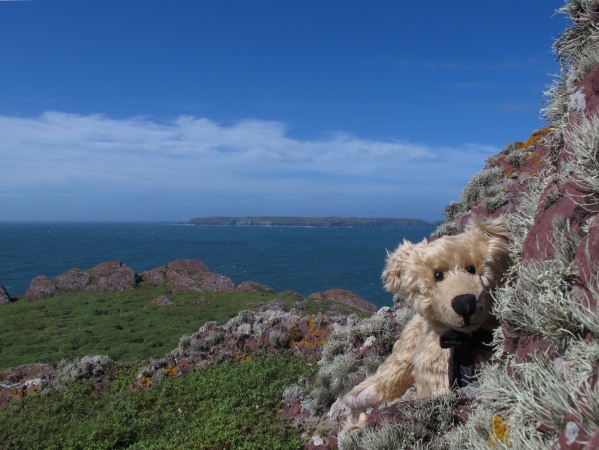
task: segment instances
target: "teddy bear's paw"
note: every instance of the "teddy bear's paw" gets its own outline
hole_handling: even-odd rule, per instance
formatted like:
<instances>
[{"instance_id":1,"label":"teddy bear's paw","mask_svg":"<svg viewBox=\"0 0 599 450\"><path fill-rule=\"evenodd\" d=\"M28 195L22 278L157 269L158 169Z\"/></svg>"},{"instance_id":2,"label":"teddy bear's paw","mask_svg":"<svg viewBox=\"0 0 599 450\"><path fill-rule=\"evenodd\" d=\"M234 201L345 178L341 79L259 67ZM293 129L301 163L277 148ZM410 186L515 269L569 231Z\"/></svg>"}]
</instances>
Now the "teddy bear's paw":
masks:
<instances>
[{"instance_id":1,"label":"teddy bear's paw","mask_svg":"<svg viewBox=\"0 0 599 450\"><path fill-rule=\"evenodd\" d=\"M345 433L353 431L361 430L366 427L367 423L367 414L363 412L358 414L350 414L346 419L342 427L341 433Z\"/></svg>"},{"instance_id":2,"label":"teddy bear's paw","mask_svg":"<svg viewBox=\"0 0 599 450\"><path fill-rule=\"evenodd\" d=\"M352 389L350 392L343 397L343 402L352 410L361 410L380 404L380 396L376 389L375 385L371 384L364 386L361 384Z\"/></svg>"},{"instance_id":3,"label":"teddy bear's paw","mask_svg":"<svg viewBox=\"0 0 599 450\"><path fill-rule=\"evenodd\" d=\"M338 445L340 450L344 449L344 444L351 440L353 436L354 437L361 434L362 430L367 426L367 415L363 412L359 414L354 413L349 415L346 419L341 428L338 435Z\"/></svg>"}]
</instances>

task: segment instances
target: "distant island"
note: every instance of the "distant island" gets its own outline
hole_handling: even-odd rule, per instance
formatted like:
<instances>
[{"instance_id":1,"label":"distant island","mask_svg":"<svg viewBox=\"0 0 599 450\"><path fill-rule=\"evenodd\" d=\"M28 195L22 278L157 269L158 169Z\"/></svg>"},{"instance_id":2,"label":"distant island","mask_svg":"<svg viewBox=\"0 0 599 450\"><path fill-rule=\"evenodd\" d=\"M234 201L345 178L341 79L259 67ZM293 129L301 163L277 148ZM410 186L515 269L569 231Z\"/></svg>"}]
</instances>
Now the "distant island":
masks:
<instances>
[{"instance_id":1,"label":"distant island","mask_svg":"<svg viewBox=\"0 0 599 450\"><path fill-rule=\"evenodd\" d=\"M260 217L231 217L216 216L212 217L202 217L192 218L188 223L194 225L235 226L294 226L317 227L384 227L407 226L428 226L433 225L421 219L389 218L364 218L342 217L272 217L268 216Z\"/></svg>"}]
</instances>

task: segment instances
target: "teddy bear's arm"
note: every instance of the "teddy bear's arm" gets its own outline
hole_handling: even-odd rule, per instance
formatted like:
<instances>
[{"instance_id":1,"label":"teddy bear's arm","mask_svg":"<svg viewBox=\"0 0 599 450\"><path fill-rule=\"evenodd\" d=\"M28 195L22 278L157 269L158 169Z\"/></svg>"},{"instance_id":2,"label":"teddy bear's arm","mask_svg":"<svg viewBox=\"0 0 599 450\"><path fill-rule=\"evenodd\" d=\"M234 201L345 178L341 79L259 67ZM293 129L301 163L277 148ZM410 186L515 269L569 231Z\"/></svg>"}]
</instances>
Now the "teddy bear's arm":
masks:
<instances>
[{"instance_id":1,"label":"teddy bear's arm","mask_svg":"<svg viewBox=\"0 0 599 450\"><path fill-rule=\"evenodd\" d=\"M417 314L407 325L398 341L394 344L392 353L378 369L375 374L356 386L343 398L343 402L353 410L365 409L399 397L405 393L414 383L413 361L415 356L418 338L423 322L422 317Z\"/></svg>"}]
</instances>

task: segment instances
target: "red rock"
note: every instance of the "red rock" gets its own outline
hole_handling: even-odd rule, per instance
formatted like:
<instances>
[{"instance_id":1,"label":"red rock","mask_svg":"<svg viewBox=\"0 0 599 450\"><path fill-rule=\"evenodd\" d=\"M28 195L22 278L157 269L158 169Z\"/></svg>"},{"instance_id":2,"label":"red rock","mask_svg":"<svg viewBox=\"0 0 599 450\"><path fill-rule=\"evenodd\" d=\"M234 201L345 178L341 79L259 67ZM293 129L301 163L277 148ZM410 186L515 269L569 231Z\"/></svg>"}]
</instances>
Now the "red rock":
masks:
<instances>
[{"instance_id":1,"label":"red rock","mask_svg":"<svg viewBox=\"0 0 599 450\"><path fill-rule=\"evenodd\" d=\"M533 225L526 237L524 245L524 260L534 260L553 256L553 246L554 242L553 221L555 217L562 217L570 219L570 232L580 234L580 227L591 213L580 206L583 195L571 181L561 185L551 184L546 187L540 198Z\"/></svg>"},{"instance_id":2,"label":"red rock","mask_svg":"<svg viewBox=\"0 0 599 450\"><path fill-rule=\"evenodd\" d=\"M585 444L584 450L594 450L599 449L599 430L597 430L592 436L586 445Z\"/></svg>"},{"instance_id":3,"label":"red rock","mask_svg":"<svg viewBox=\"0 0 599 450\"><path fill-rule=\"evenodd\" d=\"M184 290L199 291L201 290L198 283L201 279L197 280L185 274L179 273L178 271L174 271L168 270L166 274L167 284L177 289Z\"/></svg>"},{"instance_id":4,"label":"red rock","mask_svg":"<svg viewBox=\"0 0 599 450\"><path fill-rule=\"evenodd\" d=\"M577 274L579 283L578 288L574 296L579 302L585 306L596 307L597 299L593 297L591 291L599 288L597 277L597 267L599 267L599 216L596 216L593 222L588 235L582 241L578 249L573 265L574 272Z\"/></svg>"},{"instance_id":5,"label":"red rock","mask_svg":"<svg viewBox=\"0 0 599 450\"><path fill-rule=\"evenodd\" d=\"M25 295L27 299L32 300L36 300L46 298L51 296L55 294L58 289L54 282L53 282L43 275L40 275L33 279Z\"/></svg>"},{"instance_id":6,"label":"red rock","mask_svg":"<svg viewBox=\"0 0 599 450\"><path fill-rule=\"evenodd\" d=\"M134 289L137 285L137 276L134 270L130 268L123 266L115 272L107 277L107 286L109 290L114 290L121 291L130 290Z\"/></svg>"},{"instance_id":7,"label":"red rock","mask_svg":"<svg viewBox=\"0 0 599 450\"><path fill-rule=\"evenodd\" d=\"M147 282L157 286L162 285L166 282L166 266L162 266L142 273L140 277L143 282Z\"/></svg>"},{"instance_id":8,"label":"red rock","mask_svg":"<svg viewBox=\"0 0 599 450\"><path fill-rule=\"evenodd\" d=\"M223 293L224 292L230 292L235 291L237 287L233 281L228 277L218 274L211 273L206 275L200 287L204 290Z\"/></svg>"},{"instance_id":9,"label":"red rock","mask_svg":"<svg viewBox=\"0 0 599 450\"><path fill-rule=\"evenodd\" d=\"M58 289L65 290L74 290L83 289L89 285L92 280L91 276L87 273L80 270L76 268L74 268L61 275L55 279L55 283Z\"/></svg>"},{"instance_id":10,"label":"red rock","mask_svg":"<svg viewBox=\"0 0 599 450\"><path fill-rule=\"evenodd\" d=\"M237 286L237 290L243 292L271 293L276 292L271 287L251 281L245 281Z\"/></svg>"},{"instance_id":11,"label":"red rock","mask_svg":"<svg viewBox=\"0 0 599 450\"><path fill-rule=\"evenodd\" d=\"M10 296L4 287L0 283L0 305L7 304L11 302L12 300Z\"/></svg>"},{"instance_id":12,"label":"red rock","mask_svg":"<svg viewBox=\"0 0 599 450\"><path fill-rule=\"evenodd\" d=\"M47 364L33 363L35 364L27 364L12 368L5 369L0 372L0 406L5 406L26 396L37 393L44 385L54 383L56 374L53 367Z\"/></svg>"},{"instance_id":13,"label":"red rock","mask_svg":"<svg viewBox=\"0 0 599 450\"><path fill-rule=\"evenodd\" d=\"M320 299L324 301L332 301L346 305L365 312L372 313L376 312L377 308L374 304L365 300L358 295L351 291L340 289L331 289L333 290L328 290L323 293L313 293L308 297Z\"/></svg>"},{"instance_id":14,"label":"red rock","mask_svg":"<svg viewBox=\"0 0 599 450\"><path fill-rule=\"evenodd\" d=\"M114 260L112 261L104 262L97 265L89 271L95 276L100 277L107 276L124 266L123 262L119 260Z\"/></svg>"},{"instance_id":15,"label":"red rock","mask_svg":"<svg viewBox=\"0 0 599 450\"><path fill-rule=\"evenodd\" d=\"M167 269L171 271L187 271L195 273L199 275L202 274L206 274L210 272L207 266L201 262L197 260L178 260L168 264Z\"/></svg>"}]
</instances>

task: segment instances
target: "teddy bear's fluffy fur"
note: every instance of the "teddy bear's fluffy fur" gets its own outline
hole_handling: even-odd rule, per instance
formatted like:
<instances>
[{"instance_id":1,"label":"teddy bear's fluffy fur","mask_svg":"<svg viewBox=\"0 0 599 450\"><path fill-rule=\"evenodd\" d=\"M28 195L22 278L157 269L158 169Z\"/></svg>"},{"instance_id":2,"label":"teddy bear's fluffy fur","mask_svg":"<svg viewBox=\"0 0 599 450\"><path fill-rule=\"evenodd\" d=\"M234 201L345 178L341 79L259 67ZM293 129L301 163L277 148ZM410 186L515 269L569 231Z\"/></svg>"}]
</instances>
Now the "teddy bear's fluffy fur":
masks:
<instances>
[{"instance_id":1,"label":"teddy bear's fluffy fur","mask_svg":"<svg viewBox=\"0 0 599 450\"><path fill-rule=\"evenodd\" d=\"M449 329L464 333L471 333L481 328L491 330L496 324L491 312L492 298L488 291L500 282L508 263L508 233L503 219L495 219L486 222L473 218L463 233L455 236L446 236L430 242L426 240L416 244L405 241L394 252L389 254L382 277L387 291L399 293L417 313L404 329L391 354L374 374L352 389L342 400L353 410L364 409L396 398L404 394L407 389L415 384L418 398L430 396L449 390L448 365L451 350L440 348L440 336ZM461 315L455 309L455 299L466 295L471 297L470 311Z\"/></svg>"}]
</instances>

